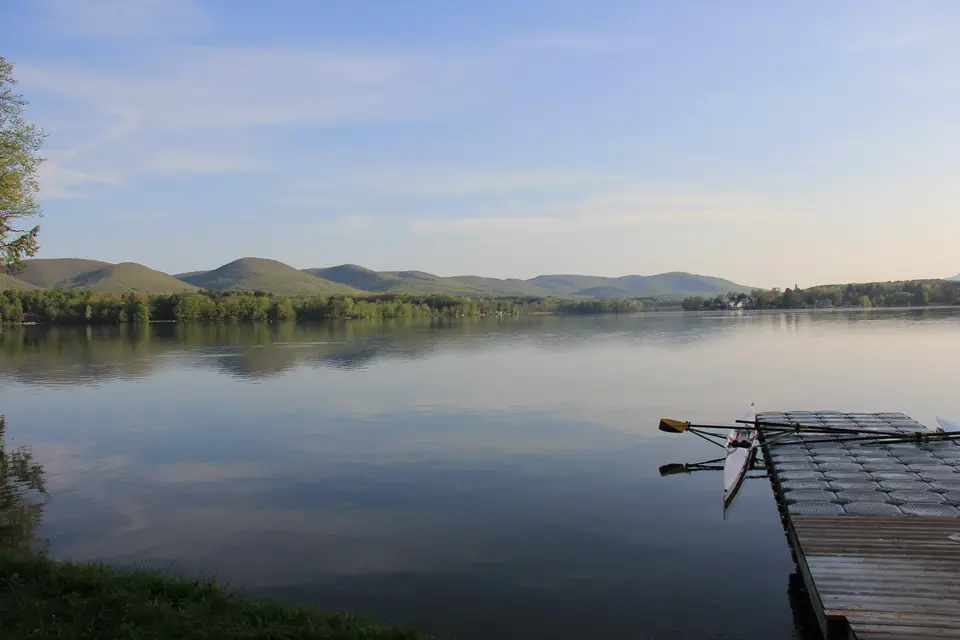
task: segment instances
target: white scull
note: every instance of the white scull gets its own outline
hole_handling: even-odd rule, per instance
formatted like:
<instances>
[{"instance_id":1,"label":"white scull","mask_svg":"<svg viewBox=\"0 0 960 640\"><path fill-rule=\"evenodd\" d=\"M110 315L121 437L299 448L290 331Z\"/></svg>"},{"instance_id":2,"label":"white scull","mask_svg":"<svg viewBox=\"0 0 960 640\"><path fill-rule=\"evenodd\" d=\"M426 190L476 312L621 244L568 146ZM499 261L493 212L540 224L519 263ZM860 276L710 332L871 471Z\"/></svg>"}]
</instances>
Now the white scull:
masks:
<instances>
[{"instance_id":1,"label":"white scull","mask_svg":"<svg viewBox=\"0 0 960 640\"><path fill-rule=\"evenodd\" d=\"M724 518L728 508L737 494L747 473L751 466L756 454L759 432L756 428L734 428L728 433L726 449L727 453L724 466ZM752 404L741 419L748 422L756 422L756 410Z\"/></svg>"}]
</instances>

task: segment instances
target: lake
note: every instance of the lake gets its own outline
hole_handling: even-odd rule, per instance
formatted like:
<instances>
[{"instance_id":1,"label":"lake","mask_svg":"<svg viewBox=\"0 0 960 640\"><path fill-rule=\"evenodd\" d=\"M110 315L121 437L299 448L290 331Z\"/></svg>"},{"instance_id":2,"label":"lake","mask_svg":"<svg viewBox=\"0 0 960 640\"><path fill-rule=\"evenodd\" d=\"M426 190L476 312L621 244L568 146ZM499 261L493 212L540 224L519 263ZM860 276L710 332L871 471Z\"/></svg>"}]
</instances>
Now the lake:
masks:
<instances>
[{"instance_id":1,"label":"lake","mask_svg":"<svg viewBox=\"0 0 960 640\"><path fill-rule=\"evenodd\" d=\"M960 311L930 310L716 314L650 313L627 317L529 317L438 322L346 322L312 325L13 328L0 335L0 411L7 416L7 445L29 445L45 471L49 498L37 535L56 557L205 573L254 593L360 612L454 638L581 639L806 638L804 610L791 576L794 568L767 480L748 480L725 522L722 518L722 479L716 471L660 478L659 465L717 457L722 451L694 437L660 433L659 417L730 423L753 401L759 410L902 411L929 425L937 414L960 419L956 372L960 356Z\"/></svg>"}]
</instances>

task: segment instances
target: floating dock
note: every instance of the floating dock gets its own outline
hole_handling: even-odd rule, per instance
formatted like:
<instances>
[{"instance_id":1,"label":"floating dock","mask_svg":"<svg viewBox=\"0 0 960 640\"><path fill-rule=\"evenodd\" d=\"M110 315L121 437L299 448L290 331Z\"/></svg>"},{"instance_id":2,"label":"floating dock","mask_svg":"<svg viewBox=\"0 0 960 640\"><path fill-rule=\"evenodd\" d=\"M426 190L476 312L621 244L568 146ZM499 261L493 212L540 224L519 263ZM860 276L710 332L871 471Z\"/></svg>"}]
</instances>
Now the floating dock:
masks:
<instances>
[{"instance_id":1,"label":"floating dock","mask_svg":"<svg viewBox=\"0 0 960 640\"><path fill-rule=\"evenodd\" d=\"M854 638L859 640L960 638L960 445L955 441L885 444L828 441L833 438L820 434L800 434L773 442L762 441L762 450L791 550L825 639ZM886 413L803 412L763 412L759 420L902 433L930 430L904 414Z\"/></svg>"}]
</instances>

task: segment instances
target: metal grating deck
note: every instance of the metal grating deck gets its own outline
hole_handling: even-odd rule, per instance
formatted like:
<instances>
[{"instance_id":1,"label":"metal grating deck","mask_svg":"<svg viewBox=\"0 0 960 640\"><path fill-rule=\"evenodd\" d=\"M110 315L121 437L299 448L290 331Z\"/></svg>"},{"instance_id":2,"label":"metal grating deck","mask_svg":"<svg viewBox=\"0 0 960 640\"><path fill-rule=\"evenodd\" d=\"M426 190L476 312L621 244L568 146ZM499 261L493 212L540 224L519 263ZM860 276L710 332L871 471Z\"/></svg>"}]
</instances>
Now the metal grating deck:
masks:
<instances>
[{"instance_id":1,"label":"metal grating deck","mask_svg":"<svg viewBox=\"0 0 960 640\"><path fill-rule=\"evenodd\" d=\"M883 445L843 442L807 443L824 435L806 434L764 444L763 452L791 547L826 638L889 639L960 638L960 446L955 442ZM926 431L924 427L904 414L844 414L833 412L762 413L760 420L784 420L806 424L824 424L889 432Z\"/></svg>"}]
</instances>

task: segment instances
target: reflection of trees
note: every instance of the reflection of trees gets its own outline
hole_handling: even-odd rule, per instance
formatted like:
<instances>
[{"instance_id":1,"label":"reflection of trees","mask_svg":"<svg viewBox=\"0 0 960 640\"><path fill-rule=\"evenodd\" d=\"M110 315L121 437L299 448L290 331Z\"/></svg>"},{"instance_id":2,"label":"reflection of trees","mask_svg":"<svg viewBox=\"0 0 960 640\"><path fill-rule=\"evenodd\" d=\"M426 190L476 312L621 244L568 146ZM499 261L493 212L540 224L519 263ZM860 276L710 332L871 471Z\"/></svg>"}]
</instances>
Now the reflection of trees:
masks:
<instances>
[{"instance_id":1,"label":"reflection of trees","mask_svg":"<svg viewBox=\"0 0 960 640\"><path fill-rule=\"evenodd\" d=\"M60 384L92 383L115 378L141 378L150 374L156 363L156 356L169 348L153 339L151 327L130 325L123 327L55 327L47 329L39 328L12 327L0 333L0 364L6 373L24 381L46 384Z\"/></svg>"},{"instance_id":2,"label":"reflection of trees","mask_svg":"<svg viewBox=\"0 0 960 640\"><path fill-rule=\"evenodd\" d=\"M4 551L24 551L32 549L35 543L34 533L41 521L44 506L44 502L38 498L46 495L43 478L43 468L33 462L32 452L27 448L21 447L11 450L7 449L5 441L5 419L0 415L0 548Z\"/></svg>"},{"instance_id":3,"label":"reflection of trees","mask_svg":"<svg viewBox=\"0 0 960 640\"><path fill-rule=\"evenodd\" d=\"M845 324L857 322L911 321L921 318L914 312L836 313L801 313L777 312L753 314L684 314L654 313L626 318L582 316L572 318L548 317L442 319L344 320L313 323L286 323L156 324L145 326L29 327L0 332L0 375L35 384L94 384L111 379L143 378L178 358L193 367L211 369L242 378L261 378L277 375L301 365L357 370L381 359L416 360L444 351L465 354L498 347L567 350L611 342L622 343L665 344L682 349L744 331L764 330L793 331L814 324Z\"/></svg>"}]
</instances>

